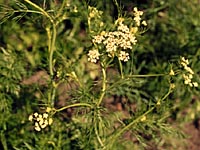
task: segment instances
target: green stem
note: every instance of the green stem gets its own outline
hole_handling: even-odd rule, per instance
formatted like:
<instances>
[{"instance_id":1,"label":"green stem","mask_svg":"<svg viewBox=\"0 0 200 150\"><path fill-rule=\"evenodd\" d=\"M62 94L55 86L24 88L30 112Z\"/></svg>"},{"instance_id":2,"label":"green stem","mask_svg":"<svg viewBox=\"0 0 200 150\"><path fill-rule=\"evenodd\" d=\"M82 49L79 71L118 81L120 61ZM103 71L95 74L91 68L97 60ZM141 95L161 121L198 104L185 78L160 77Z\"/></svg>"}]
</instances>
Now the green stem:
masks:
<instances>
[{"instance_id":1,"label":"green stem","mask_svg":"<svg viewBox=\"0 0 200 150\"><path fill-rule=\"evenodd\" d=\"M123 72L123 68L122 63L118 58L120 70L121 77L123 80L124 77Z\"/></svg>"},{"instance_id":2,"label":"green stem","mask_svg":"<svg viewBox=\"0 0 200 150\"><path fill-rule=\"evenodd\" d=\"M56 112L59 112L72 107L82 107L80 106L88 107L92 108L93 106L87 103L75 103L77 104L73 104L60 108L61 109L56 109Z\"/></svg>"},{"instance_id":3,"label":"green stem","mask_svg":"<svg viewBox=\"0 0 200 150\"><path fill-rule=\"evenodd\" d=\"M106 87L106 81L107 83L106 78L106 70L104 65L102 65L102 76L103 74L102 87L101 94L97 104L97 107L100 105L105 95Z\"/></svg>"},{"instance_id":4,"label":"green stem","mask_svg":"<svg viewBox=\"0 0 200 150\"><path fill-rule=\"evenodd\" d=\"M172 94L172 86L170 85L169 89L167 93L168 94L165 94L163 98L162 98L157 101L157 105L160 105L161 101L165 100L170 94L171 92Z\"/></svg>"},{"instance_id":5,"label":"green stem","mask_svg":"<svg viewBox=\"0 0 200 150\"><path fill-rule=\"evenodd\" d=\"M56 91L55 82L53 80L54 73L53 70L53 55L55 48L55 44L57 32L56 29L56 25L53 19L46 11L36 4L32 2L29 0L23 0L32 6L37 9L45 16L49 19L52 25L52 30L53 30L51 34L49 27L48 29L47 27L48 31L47 29L47 34L49 42L48 42L49 58L49 70L51 78L51 82L52 86L50 93L48 97L49 103L51 102L51 105L55 104L54 103L55 95Z\"/></svg>"},{"instance_id":6,"label":"green stem","mask_svg":"<svg viewBox=\"0 0 200 150\"><path fill-rule=\"evenodd\" d=\"M104 145L99 135L99 133L97 127L99 127L99 125L98 125L100 120L98 120L102 118L98 118L97 115L98 116L100 113L98 109L96 113L95 111L94 113L94 117L96 120L96 116L98 119L93 123L95 123L95 124L94 128L96 136L98 141L102 148L103 146L104 148ZM95 112L96 114L96 115L95 117Z\"/></svg>"},{"instance_id":7,"label":"green stem","mask_svg":"<svg viewBox=\"0 0 200 150\"><path fill-rule=\"evenodd\" d=\"M120 135L121 137L121 133L122 134L126 131L132 126L136 123L138 122L145 116L151 112L152 112L155 107L150 108L147 112L146 112L140 116L138 117L126 126L123 128L118 132L117 131L117 135L116 133L115 136L111 138L113 141L119 137Z\"/></svg>"},{"instance_id":8,"label":"green stem","mask_svg":"<svg viewBox=\"0 0 200 150\"><path fill-rule=\"evenodd\" d=\"M55 99L57 86L55 86L55 81L52 80L51 83L52 81L51 90L51 94L50 92L51 95L49 100L50 100L51 107L52 106L54 106L54 101Z\"/></svg>"},{"instance_id":9,"label":"green stem","mask_svg":"<svg viewBox=\"0 0 200 150\"><path fill-rule=\"evenodd\" d=\"M52 39L51 40L51 44L49 48L49 53L50 51L49 58L49 69L51 77L53 77L54 74L53 69L53 55L55 48L56 34L57 34L56 29L56 28L55 24L52 24L53 28Z\"/></svg>"},{"instance_id":10,"label":"green stem","mask_svg":"<svg viewBox=\"0 0 200 150\"><path fill-rule=\"evenodd\" d=\"M97 115L98 117L100 114L99 107L105 95L106 89L106 81L107 83L106 79L107 81L106 76L106 68L104 64L102 63L101 62L102 72L102 77L103 75L102 83L102 87L100 97L96 105L97 107L97 111L95 113L96 116L94 116L95 119ZM97 137L97 139L98 141L102 148L103 146L104 148L104 145L99 135L99 133L97 129L100 120L97 120L98 123L95 124L95 133Z\"/></svg>"},{"instance_id":11,"label":"green stem","mask_svg":"<svg viewBox=\"0 0 200 150\"><path fill-rule=\"evenodd\" d=\"M131 128L134 124L140 121L141 121L141 119L153 111L158 105L159 104L160 106L161 101L162 101L167 98L172 91L172 89L170 85L168 92L164 95L164 97L158 100L157 104L152 107L147 111L143 114L138 117L126 126L123 128L112 137L111 136L112 142L113 142L126 131Z\"/></svg>"},{"instance_id":12,"label":"green stem","mask_svg":"<svg viewBox=\"0 0 200 150\"><path fill-rule=\"evenodd\" d=\"M152 77L165 76L169 74L148 74L146 75L129 75L124 77L129 78L139 78Z\"/></svg>"},{"instance_id":13,"label":"green stem","mask_svg":"<svg viewBox=\"0 0 200 150\"><path fill-rule=\"evenodd\" d=\"M63 0L62 4L59 10L58 11L57 16L56 14L56 18L57 18L61 15L66 3L66 0Z\"/></svg>"},{"instance_id":14,"label":"green stem","mask_svg":"<svg viewBox=\"0 0 200 150\"><path fill-rule=\"evenodd\" d=\"M42 14L48 18L50 20L53 25L54 23L53 18L43 9L39 6L29 0L23 0L26 2L31 5L37 9L42 12Z\"/></svg>"},{"instance_id":15,"label":"green stem","mask_svg":"<svg viewBox=\"0 0 200 150\"><path fill-rule=\"evenodd\" d=\"M19 9L19 10L12 11L15 13L21 13L19 12L24 13L31 13L42 14L43 16L43 13L39 11L29 10L23 10Z\"/></svg>"},{"instance_id":16,"label":"green stem","mask_svg":"<svg viewBox=\"0 0 200 150\"><path fill-rule=\"evenodd\" d=\"M118 3L117 0L113 0L113 1L117 8L118 12L118 18L121 16L122 12Z\"/></svg>"}]
</instances>

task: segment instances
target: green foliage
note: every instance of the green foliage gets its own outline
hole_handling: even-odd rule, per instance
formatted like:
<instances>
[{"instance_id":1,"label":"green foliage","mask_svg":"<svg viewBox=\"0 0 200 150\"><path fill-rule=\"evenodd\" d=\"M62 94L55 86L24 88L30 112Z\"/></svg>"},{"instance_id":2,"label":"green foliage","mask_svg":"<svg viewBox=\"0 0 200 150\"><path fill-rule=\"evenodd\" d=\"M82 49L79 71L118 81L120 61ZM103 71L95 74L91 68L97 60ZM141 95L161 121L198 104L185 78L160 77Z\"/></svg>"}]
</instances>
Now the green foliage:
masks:
<instances>
[{"instance_id":1,"label":"green foliage","mask_svg":"<svg viewBox=\"0 0 200 150\"><path fill-rule=\"evenodd\" d=\"M199 0L189 1L184 0L178 1L171 0L167 1L154 0L146 2L138 1L120 1L114 0L88 1L70 0L40 1L20 0L8 1L0 0L0 78L0 149L31 149L51 150L58 149L91 150L96 149L115 150L132 149L144 149L155 145L154 149L161 148L167 148L167 144L173 148L177 148L178 143L173 143L166 137L179 138L185 137L181 131L170 124L170 119L179 124L199 118L200 105L199 88L195 83L200 83L199 73L200 63L200 41L199 37L200 31ZM192 75L190 82L184 75ZM184 110L188 112L183 118L182 115Z\"/></svg>"}]
</instances>

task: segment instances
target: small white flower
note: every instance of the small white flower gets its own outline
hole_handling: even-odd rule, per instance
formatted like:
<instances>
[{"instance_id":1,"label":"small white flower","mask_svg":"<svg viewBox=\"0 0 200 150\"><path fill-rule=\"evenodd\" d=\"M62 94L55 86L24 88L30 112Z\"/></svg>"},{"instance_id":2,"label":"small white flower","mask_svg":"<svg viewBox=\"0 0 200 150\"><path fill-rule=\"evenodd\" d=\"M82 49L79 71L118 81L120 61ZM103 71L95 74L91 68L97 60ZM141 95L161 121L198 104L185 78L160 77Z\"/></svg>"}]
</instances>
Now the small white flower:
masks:
<instances>
[{"instance_id":1,"label":"small white flower","mask_svg":"<svg viewBox=\"0 0 200 150\"><path fill-rule=\"evenodd\" d=\"M184 58L185 57L181 57L181 61L187 65L189 64L189 60Z\"/></svg>"},{"instance_id":2,"label":"small white flower","mask_svg":"<svg viewBox=\"0 0 200 150\"><path fill-rule=\"evenodd\" d=\"M194 72L190 67L186 66L184 66L184 69L190 73L190 74L194 74Z\"/></svg>"},{"instance_id":3,"label":"small white flower","mask_svg":"<svg viewBox=\"0 0 200 150\"><path fill-rule=\"evenodd\" d=\"M192 87L193 87L193 85L190 81L189 86Z\"/></svg>"},{"instance_id":4,"label":"small white flower","mask_svg":"<svg viewBox=\"0 0 200 150\"><path fill-rule=\"evenodd\" d=\"M106 46L106 52L115 52L117 50L117 46L116 45L112 43L108 43Z\"/></svg>"},{"instance_id":5,"label":"small white flower","mask_svg":"<svg viewBox=\"0 0 200 150\"><path fill-rule=\"evenodd\" d=\"M98 36L94 36L92 42L95 43L99 44L102 43L103 39L104 40L106 39L101 35L96 35Z\"/></svg>"},{"instance_id":6,"label":"small white flower","mask_svg":"<svg viewBox=\"0 0 200 150\"><path fill-rule=\"evenodd\" d=\"M137 43L136 37L131 34L129 34L129 38L131 43L134 45Z\"/></svg>"},{"instance_id":7,"label":"small white flower","mask_svg":"<svg viewBox=\"0 0 200 150\"><path fill-rule=\"evenodd\" d=\"M88 54L89 58L88 57L88 61L96 63L99 58L100 54L99 54L98 50L94 49L96 50L90 50Z\"/></svg>"},{"instance_id":8,"label":"small white flower","mask_svg":"<svg viewBox=\"0 0 200 150\"><path fill-rule=\"evenodd\" d=\"M38 125L42 125L44 123L44 119L40 119L38 123L40 124Z\"/></svg>"},{"instance_id":9,"label":"small white flower","mask_svg":"<svg viewBox=\"0 0 200 150\"><path fill-rule=\"evenodd\" d=\"M146 120L146 116L142 116L140 120L142 121L140 122L144 122Z\"/></svg>"},{"instance_id":10,"label":"small white flower","mask_svg":"<svg viewBox=\"0 0 200 150\"><path fill-rule=\"evenodd\" d=\"M198 83L197 82L193 82L193 86L196 87L198 87Z\"/></svg>"},{"instance_id":11,"label":"small white flower","mask_svg":"<svg viewBox=\"0 0 200 150\"><path fill-rule=\"evenodd\" d=\"M46 113L44 113L43 115L43 119L44 117L45 119L48 118L48 114Z\"/></svg>"},{"instance_id":12,"label":"small white flower","mask_svg":"<svg viewBox=\"0 0 200 150\"><path fill-rule=\"evenodd\" d=\"M38 113L36 111L34 114L34 117L37 117L38 115Z\"/></svg>"},{"instance_id":13,"label":"small white flower","mask_svg":"<svg viewBox=\"0 0 200 150\"><path fill-rule=\"evenodd\" d=\"M48 124L48 122L49 121L45 120L42 125L41 123L40 126L41 128L45 128Z\"/></svg>"},{"instance_id":14,"label":"small white flower","mask_svg":"<svg viewBox=\"0 0 200 150\"><path fill-rule=\"evenodd\" d=\"M140 16L136 16L135 18L134 16L134 21L135 21L137 26L140 26L140 22L141 20Z\"/></svg>"},{"instance_id":15,"label":"small white flower","mask_svg":"<svg viewBox=\"0 0 200 150\"><path fill-rule=\"evenodd\" d=\"M130 59L129 55L130 54L125 52L125 51L120 51L119 58L119 60L126 62Z\"/></svg>"},{"instance_id":16,"label":"small white flower","mask_svg":"<svg viewBox=\"0 0 200 150\"><path fill-rule=\"evenodd\" d=\"M49 118L49 124L50 126L53 122L53 119L51 118Z\"/></svg>"},{"instance_id":17,"label":"small white flower","mask_svg":"<svg viewBox=\"0 0 200 150\"><path fill-rule=\"evenodd\" d=\"M171 83L173 84L170 84L171 89L174 89L176 87L175 84Z\"/></svg>"},{"instance_id":18,"label":"small white flower","mask_svg":"<svg viewBox=\"0 0 200 150\"><path fill-rule=\"evenodd\" d=\"M189 79L192 79L193 77L192 73L191 75L190 73L188 76Z\"/></svg>"},{"instance_id":19,"label":"small white flower","mask_svg":"<svg viewBox=\"0 0 200 150\"><path fill-rule=\"evenodd\" d=\"M120 23L118 27L118 31L121 31L125 33L129 33L129 28L125 25L122 23Z\"/></svg>"},{"instance_id":20,"label":"small white flower","mask_svg":"<svg viewBox=\"0 0 200 150\"><path fill-rule=\"evenodd\" d=\"M138 11L137 7L134 7L133 12L134 10L134 15L135 17L133 19L136 23L137 26L140 26L141 17L139 17L143 15L143 11Z\"/></svg>"},{"instance_id":21,"label":"small white flower","mask_svg":"<svg viewBox=\"0 0 200 150\"><path fill-rule=\"evenodd\" d=\"M175 74L173 70L171 68L169 75L174 76Z\"/></svg>"},{"instance_id":22,"label":"small white flower","mask_svg":"<svg viewBox=\"0 0 200 150\"><path fill-rule=\"evenodd\" d=\"M142 21L142 23L141 24L145 26L147 26L147 22L146 21Z\"/></svg>"},{"instance_id":23,"label":"small white flower","mask_svg":"<svg viewBox=\"0 0 200 150\"><path fill-rule=\"evenodd\" d=\"M41 127L40 129L39 125L37 121L35 124L35 130L37 131L41 131Z\"/></svg>"},{"instance_id":24,"label":"small white flower","mask_svg":"<svg viewBox=\"0 0 200 150\"><path fill-rule=\"evenodd\" d=\"M49 113L52 109L53 108L47 107L46 110L47 113Z\"/></svg>"},{"instance_id":25,"label":"small white flower","mask_svg":"<svg viewBox=\"0 0 200 150\"><path fill-rule=\"evenodd\" d=\"M29 115L29 116L28 120L31 121L33 120L33 115Z\"/></svg>"}]
</instances>

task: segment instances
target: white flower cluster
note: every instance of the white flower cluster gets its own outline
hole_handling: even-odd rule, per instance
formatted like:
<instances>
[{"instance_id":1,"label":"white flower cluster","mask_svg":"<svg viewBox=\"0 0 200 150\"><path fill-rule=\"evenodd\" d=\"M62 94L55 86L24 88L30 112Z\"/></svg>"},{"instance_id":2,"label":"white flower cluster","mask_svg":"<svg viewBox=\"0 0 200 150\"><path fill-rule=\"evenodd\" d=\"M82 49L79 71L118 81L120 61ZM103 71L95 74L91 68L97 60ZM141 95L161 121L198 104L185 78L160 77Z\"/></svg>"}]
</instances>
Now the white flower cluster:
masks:
<instances>
[{"instance_id":1,"label":"white flower cluster","mask_svg":"<svg viewBox=\"0 0 200 150\"><path fill-rule=\"evenodd\" d=\"M118 24L118 26L117 31L109 32L104 35L103 34L104 40L102 41L106 48L106 52L107 52L111 54L115 52L116 50L121 48L125 50L126 49L132 49L132 46L136 44L137 41L135 35L130 32L129 28L126 25L125 26L121 20ZM96 38L95 36L94 39Z\"/></svg>"},{"instance_id":2,"label":"white flower cluster","mask_svg":"<svg viewBox=\"0 0 200 150\"><path fill-rule=\"evenodd\" d=\"M119 59L123 61L128 61L129 57L129 54L124 51L116 51L119 49L124 49L124 50L128 49L132 49L132 45L135 45L137 41L135 36L131 33L128 27L121 22L120 21L117 31L109 32L106 33L104 30L100 35L94 36L92 41L93 41L94 44L102 44L105 46L106 50L107 53L109 57L119 56ZM89 57L88 60L89 61L96 63L99 58L100 55L97 49L93 50L90 50L88 54Z\"/></svg>"},{"instance_id":3,"label":"white flower cluster","mask_svg":"<svg viewBox=\"0 0 200 150\"><path fill-rule=\"evenodd\" d=\"M133 15L134 13L134 19L133 19L136 23L137 26L140 26L141 24L145 26L147 26L147 25L146 21L142 21L142 24L141 21L141 16L143 15L143 11L138 11L137 7L134 7L133 11L134 11Z\"/></svg>"},{"instance_id":4,"label":"white flower cluster","mask_svg":"<svg viewBox=\"0 0 200 150\"><path fill-rule=\"evenodd\" d=\"M119 60L126 62L130 59L129 55L130 54L125 52L125 51L120 51L119 58Z\"/></svg>"},{"instance_id":5,"label":"white flower cluster","mask_svg":"<svg viewBox=\"0 0 200 150\"><path fill-rule=\"evenodd\" d=\"M196 82L192 82L194 72L189 66L188 67L189 63L188 59L186 59L183 57L181 57L181 62L180 63L183 67L186 72L186 74L185 72L182 76L184 80L184 84L189 85L191 87L198 87L198 83Z\"/></svg>"},{"instance_id":6,"label":"white flower cluster","mask_svg":"<svg viewBox=\"0 0 200 150\"><path fill-rule=\"evenodd\" d=\"M141 15L142 17L143 13L142 11L138 11L138 10L135 6L134 11L134 20L136 24L136 27L131 27L131 29L126 25L122 22L124 22L124 18L119 18L116 20L116 24L117 26L116 30L108 32L104 31L102 31L100 35L93 36L92 43L93 41L94 45L100 45L104 47L105 47L105 52L102 53L104 54L106 53L109 57L113 57L117 56L119 59L120 60L126 62L130 59L129 54L129 53L124 50L131 50L132 48L137 42L135 34L138 30L138 26L140 26L140 24L147 25L145 21L144 22L143 20L141 24ZM98 50L99 49L93 49L95 50L90 50L88 54L88 61L96 63L99 58L100 54L101 55ZM97 11L96 9L95 12Z\"/></svg>"},{"instance_id":7,"label":"white flower cluster","mask_svg":"<svg viewBox=\"0 0 200 150\"><path fill-rule=\"evenodd\" d=\"M95 63L96 63L99 58L100 55L97 49L93 49L95 50L90 50L88 54L88 61Z\"/></svg>"},{"instance_id":8,"label":"white flower cluster","mask_svg":"<svg viewBox=\"0 0 200 150\"><path fill-rule=\"evenodd\" d=\"M47 111L45 113L41 114L40 114L36 112L30 115L28 119L30 120L28 121L34 122L34 129L37 131L41 131L41 129L43 129L49 125L51 125L53 122L53 120L50 116L49 118L48 110L47 108Z\"/></svg>"}]
</instances>

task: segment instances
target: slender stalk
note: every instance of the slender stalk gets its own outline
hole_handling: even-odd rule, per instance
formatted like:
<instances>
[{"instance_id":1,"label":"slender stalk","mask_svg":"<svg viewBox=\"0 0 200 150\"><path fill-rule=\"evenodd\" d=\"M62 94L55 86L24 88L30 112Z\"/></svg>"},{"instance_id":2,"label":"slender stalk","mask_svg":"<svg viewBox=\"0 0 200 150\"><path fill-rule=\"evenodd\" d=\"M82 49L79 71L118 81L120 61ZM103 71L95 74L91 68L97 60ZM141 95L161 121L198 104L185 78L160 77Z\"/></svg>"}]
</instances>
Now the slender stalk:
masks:
<instances>
[{"instance_id":1,"label":"slender stalk","mask_svg":"<svg viewBox=\"0 0 200 150\"><path fill-rule=\"evenodd\" d=\"M122 10L121 10L119 5L117 1L118 0L113 0L113 1L117 8L118 14L118 19L121 15L122 13Z\"/></svg>"},{"instance_id":2,"label":"slender stalk","mask_svg":"<svg viewBox=\"0 0 200 150\"><path fill-rule=\"evenodd\" d=\"M169 89L167 93L168 94L165 94L163 98L162 98L157 101L157 105L160 105L161 101L165 100L172 92L172 88L173 89L171 85L170 85Z\"/></svg>"},{"instance_id":3,"label":"slender stalk","mask_svg":"<svg viewBox=\"0 0 200 150\"><path fill-rule=\"evenodd\" d=\"M146 75L129 75L124 77L127 78L141 78L152 77L165 76L169 74L148 74Z\"/></svg>"},{"instance_id":4,"label":"slender stalk","mask_svg":"<svg viewBox=\"0 0 200 150\"><path fill-rule=\"evenodd\" d=\"M82 106L87 107L88 107L92 108L93 106L87 103L75 103L77 104L73 104L60 108L61 109L56 109L56 112L59 112L72 107L84 107Z\"/></svg>"},{"instance_id":5,"label":"slender stalk","mask_svg":"<svg viewBox=\"0 0 200 150\"><path fill-rule=\"evenodd\" d=\"M48 18L51 22L53 25L54 23L53 18L43 9L41 7L34 3L29 0L23 0L26 2L31 5L37 9L41 12L42 12L42 14Z\"/></svg>"},{"instance_id":6,"label":"slender stalk","mask_svg":"<svg viewBox=\"0 0 200 150\"><path fill-rule=\"evenodd\" d=\"M122 63L118 58L120 70L121 77L123 80L124 77L123 72L123 68Z\"/></svg>"},{"instance_id":7,"label":"slender stalk","mask_svg":"<svg viewBox=\"0 0 200 150\"><path fill-rule=\"evenodd\" d=\"M49 19L52 25L53 31L51 36L53 37L51 38L49 38L51 44L49 44L48 48L50 53L49 58L49 67L50 75L53 76L53 54L55 46L56 36L57 32L56 34L56 26L54 21L52 17L43 9L39 6L29 0L23 0L26 2L31 5L37 9L45 16Z\"/></svg>"},{"instance_id":8,"label":"slender stalk","mask_svg":"<svg viewBox=\"0 0 200 150\"><path fill-rule=\"evenodd\" d=\"M52 31L51 33L50 28L47 28L48 43L49 59L49 70L51 78L51 86L52 84L51 88L49 96L48 94L48 100L50 104L50 101L52 106L54 103L55 95L56 91L55 82L53 80L54 73L53 68L53 55L55 48L55 44L57 32L56 29L56 25L53 19L46 11L36 4L32 2L29 0L23 0L32 6L37 9L45 16L49 19L52 25Z\"/></svg>"},{"instance_id":9,"label":"slender stalk","mask_svg":"<svg viewBox=\"0 0 200 150\"><path fill-rule=\"evenodd\" d=\"M52 81L51 90L51 95L49 100L50 100L51 107L52 106L54 106L54 102L56 94L56 91L57 87L55 85L55 81L52 80L51 83Z\"/></svg>"},{"instance_id":10,"label":"slender stalk","mask_svg":"<svg viewBox=\"0 0 200 150\"><path fill-rule=\"evenodd\" d=\"M99 133L97 127L98 126L99 128L98 122L99 124L99 120L95 121L95 126L94 127L95 133L97 137L97 139L99 143L101 146L102 147L104 147L104 145L99 135ZM97 117L100 113L99 110L96 110L98 111L93 113L95 114L96 112ZM96 116L93 117L96 119Z\"/></svg>"},{"instance_id":11,"label":"slender stalk","mask_svg":"<svg viewBox=\"0 0 200 150\"><path fill-rule=\"evenodd\" d=\"M106 71L105 66L102 65L102 73L103 77L102 84L102 88L100 97L97 103L97 107L100 105L105 95L106 87L106 81L107 83L106 78Z\"/></svg>"},{"instance_id":12,"label":"slender stalk","mask_svg":"<svg viewBox=\"0 0 200 150\"><path fill-rule=\"evenodd\" d=\"M52 35L51 44L49 48L49 53L50 51L49 58L49 69L51 77L53 77L54 74L53 69L53 54L55 49L55 45L56 37L57 33L55 24L54 23L52 24L53 30Z\"/></svg>"},{"instance_id":13,"label":"slender stalk","mask_svg":"<svg viewBox=\"0 0 200 150\"><path fill-rule=\"evenodd\" d=\"M56 14L56 18L60 16L61 15L66 3L66 0L63 0L62 4L59 10L58 11L57 16Z\"/></svg>"},{"instance_id":14,"label":"slender stalk","mask_svg":"<svg viewBox=\"0 0 200 150\"><path fill-rule=\"evenodd\" d=\"M155 107L153 107L151 108L143 114L142 115L138 117L126 126L123 128L118 132L116 133L118 134L113 135L115 136L111 138L113 141L119 137L120 135L121 137L121 133L122 134L126 131L132 126L136 123L140 121L141 119L142 118L151 112L152 112Z\"/></svg>"},{"instance_id":15,"label":"slender stalk","mask_svg":"<svg viewBox=\"0 0 200 150\"><path fill-rule=\"evenodd\" d=\"M19 10L12 11L15 13L21 13L19 12L24 13L31 13L42 14L43 16L43 13L39 11L29 10L23 10L19 9Z\"/></svg>"},{"instance_id":16,"label":"slender stalk","mask_svg":"<svg viewBox=\"0 0 200 150\"><path fill-rule=\"evenodd\" d=\"M168 91L164 96L164 97L158 100L157 104L152 107L147 111L143 114L138 117L126 126L123 128L112 137L111 136L112 142L113 142L126 131L131 128L134 124L140 121L141 121L141 119L153 111L158 105L159 104L160 106L161 101L162 101L167 98L172 91L172 87L170 86Z\"/></svg>"},{"instance_id":17,"label":"slender stalk","mask_svg":"<svg viewBox=\"0 0 200 150\"><path fill-rule=\"evenodd\" d=\"M105 95L106 89L106 84L107 80L106 77L107 79L106 74L106 68L104 64L102 63L101 62L102 72L102 77L103 75L102 83L102 87L100 97L98 100L97 104L96 105L97 109L94 113L94 118L97 118L95 117L100 116L100 114L99 107ZM99 135L99 133L97 129L99 127L99 123L101 123L99 119L102 119L100 118L98 119L93 123L95 123L95 127L94 130L95 128L95 133L97 137L97 139L99 143L101 146L102 147L104 147L104 144L101 139Z\"/></svg>"},{"instance_id":18,"label":"slender stalk","mask_svg":"<svg viewBox=\"0 0 200 150\"><path fill-rule=\"evenodd\" d=\"M53 56L55 48L56 34L57 36L56 26L54 22L52 24L52 31L53 29L52 33L50 30L51 29L47 30L48 42L49 40L48 44L49 58L49 69L51 80L51 84L50 95L48 99L49 101L49 105L50 103L52 107L54 105L54 101L56 92L56 88L55 84L56 84L54 80L53 81L54 74L53 65L54 67L53 60Z\"/></svg>"}]
</instances>

